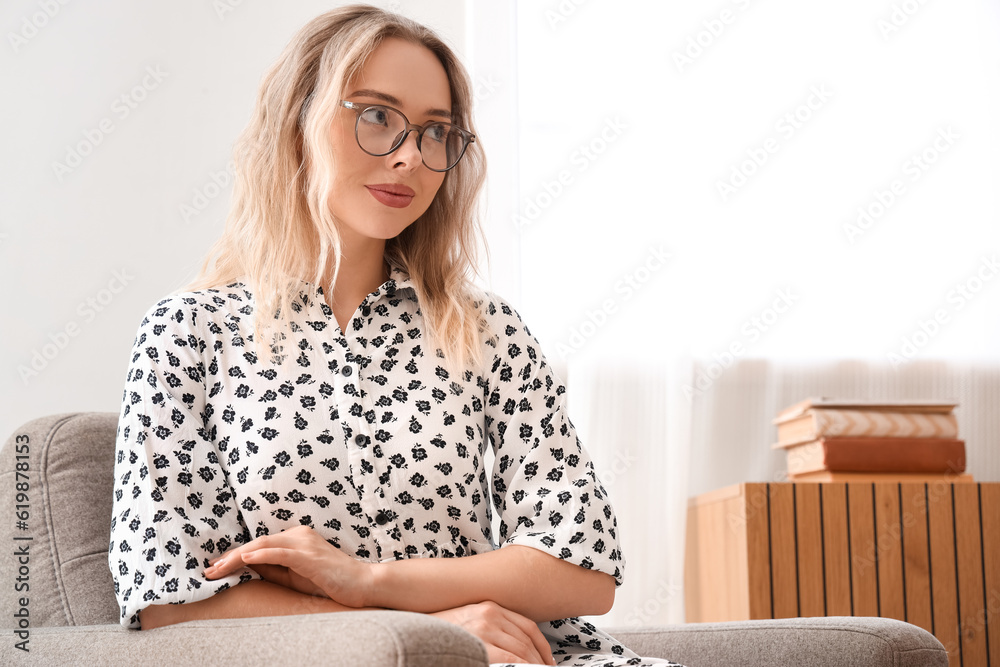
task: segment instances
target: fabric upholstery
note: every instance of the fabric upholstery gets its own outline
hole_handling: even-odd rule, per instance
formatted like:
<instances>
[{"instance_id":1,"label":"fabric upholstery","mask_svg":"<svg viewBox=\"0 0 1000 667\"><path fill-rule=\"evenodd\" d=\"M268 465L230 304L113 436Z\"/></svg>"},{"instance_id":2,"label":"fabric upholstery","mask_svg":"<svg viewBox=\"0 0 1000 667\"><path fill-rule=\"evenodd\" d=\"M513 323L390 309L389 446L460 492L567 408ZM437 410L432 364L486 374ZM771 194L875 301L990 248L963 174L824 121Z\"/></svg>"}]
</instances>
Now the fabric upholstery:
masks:
<instances>
[{"instance_id":1,"label":"fabric upholstery","mask_svg":"<svg viewBox=\"0 0 1000 667\"><path fill-rule=\"evenodd\" d=\"M944 648L933 635L902 621L873 617L818 617L678 625L639 629L611 628L607 632L641 655L667 656L690 667L709 666L794 665L800 667L840 667L844 665L883 665L895 667L948 667L948 657Z\"/></svg>"},{"instance_id":2,"label":"fabric upholstery","mask_svg":"<svg viewBox=\"0 0 1000 667\"><path fill-rule=\"evenodd\" d=\"M32 631L30 656L14 649L8 639L0 645L0 665L136 665L155 664L175 666L228 665L250 666L301 665L321 665L335 667L484 667L488 664L485 648L478 640L456 626L426 615L391 611L374 611L190 622L147 631L127 630L119 624L81 627L38 629Z\"/></svg>"},{"instance_id":3,"label":"fabric upholstery","mask_svg":"<svg viewBox=\"0 0 1000 667\"><path fill-rule=\"evenodd\" d=\"M6 547L15 542L9 532L30 537L30 579L31 621L33 626L91 625L117 622L118 614L107 557L113 486L113 462L117 415L110 412L53 415L29 422L11 436L0 455L0 506L10 508L14 506L16 436L26 436L30 451L29 530L20 531L8 521L0 522L4 548L0 550L0 568L4 573L15 571L14 550ZM18 594L7 584L0 587L4 609L11 609Z\"/></svg>"}]
</instances>

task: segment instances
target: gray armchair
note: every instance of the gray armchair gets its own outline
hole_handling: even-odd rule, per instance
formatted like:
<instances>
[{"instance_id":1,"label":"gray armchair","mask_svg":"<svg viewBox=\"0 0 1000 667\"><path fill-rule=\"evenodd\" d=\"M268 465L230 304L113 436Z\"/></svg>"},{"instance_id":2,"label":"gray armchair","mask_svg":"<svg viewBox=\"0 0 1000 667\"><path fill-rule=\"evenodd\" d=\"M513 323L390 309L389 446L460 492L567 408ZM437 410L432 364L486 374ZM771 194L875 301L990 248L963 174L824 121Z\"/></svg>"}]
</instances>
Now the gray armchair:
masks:
<instances>
[{"instance_id":1,"label":"gray armchair","mask_svg":"<svg viewBox=\"0 0 1000 667\"><path fill-rule=\"evenodd\" d=\"M0 522L0 602L3 612L0 664L233 664L247 665L308 664L364 666L405 665L436 667L467 667L487 665L486 650L475 637L448 623L420 614L394 611L340 613L191 622L148 631L127 631L118 624L118 609L107 564L117 414L111 413L80 413L48 416L27 423L9 438L0 454L0 508L27 513ZM667 657L692 667L736 665L743 667L766 666L945 667L949 661L943 646L928 632L903 622L878 618L833 617L682 625L635 629L607 629L640 655Z\"/></svg>"}]
</instances>

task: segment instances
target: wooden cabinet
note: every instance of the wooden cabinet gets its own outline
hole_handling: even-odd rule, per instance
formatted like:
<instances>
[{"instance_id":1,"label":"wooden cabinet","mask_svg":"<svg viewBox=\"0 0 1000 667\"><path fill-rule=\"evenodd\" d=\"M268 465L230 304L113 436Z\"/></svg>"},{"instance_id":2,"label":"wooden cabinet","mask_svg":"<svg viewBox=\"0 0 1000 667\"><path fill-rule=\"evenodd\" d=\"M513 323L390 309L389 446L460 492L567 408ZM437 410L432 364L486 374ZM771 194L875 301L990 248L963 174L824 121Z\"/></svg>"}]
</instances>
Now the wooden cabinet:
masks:
<instances>
[{"instance_id":1,"label":"wooden cabinet","mask_svg":"<svg viewBox=\"0 0 1000 667\"><path fill-rule=\"evenodd\" d=\"M881 616L908 621L933 633L947 648L954 664L1000 667L1000 483L744 483L692 498L688 507L685 584L686 621L699 622L814 616Z\"/></svg>"}]
</instances>

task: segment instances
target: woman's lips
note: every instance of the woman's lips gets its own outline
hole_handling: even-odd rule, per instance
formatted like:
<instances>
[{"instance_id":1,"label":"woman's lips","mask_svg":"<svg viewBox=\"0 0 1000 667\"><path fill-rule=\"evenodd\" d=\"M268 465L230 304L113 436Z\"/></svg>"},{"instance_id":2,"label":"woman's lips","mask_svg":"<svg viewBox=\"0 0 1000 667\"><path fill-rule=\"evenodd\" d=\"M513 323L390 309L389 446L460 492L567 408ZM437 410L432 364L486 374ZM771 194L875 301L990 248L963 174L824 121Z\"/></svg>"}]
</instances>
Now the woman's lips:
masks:
<instances>
[{"instance_id":1,"label":"woman's lips","mask_svg":"<svg viewBox=\"0 0 1000 667\"><path fill-rule=\"evenodd\" d=\"M365 186L373 197L382 204L395 208L403 208L409 205L416 193L410 188L404 185L398 184L379 184Z\"/></svg>"}]
</instances>

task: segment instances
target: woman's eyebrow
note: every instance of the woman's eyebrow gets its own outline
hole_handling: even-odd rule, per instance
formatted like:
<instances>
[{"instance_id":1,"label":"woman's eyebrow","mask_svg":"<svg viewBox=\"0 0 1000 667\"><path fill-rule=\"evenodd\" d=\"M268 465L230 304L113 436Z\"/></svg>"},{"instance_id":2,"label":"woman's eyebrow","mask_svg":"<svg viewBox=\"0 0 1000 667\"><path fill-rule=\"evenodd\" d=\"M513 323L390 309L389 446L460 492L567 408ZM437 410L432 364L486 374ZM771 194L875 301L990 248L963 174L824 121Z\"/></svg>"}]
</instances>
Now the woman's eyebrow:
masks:
<instances>
[{"instance_id":1,"label":"woman's eyebrow","mask_svg":"<svg viewBox=\"0 0 1000 667\"><path fill-rule=\"evenodd\" d=\"M350 97L360 96L369 97L381 100L396 107L403 106L401 101L393 95L372 89L363 89L352 92ZM447 110L436 108L426 110L425 115L443 117L451 120L452 116L451 112Z\"/></svg>"}]
</instances>

